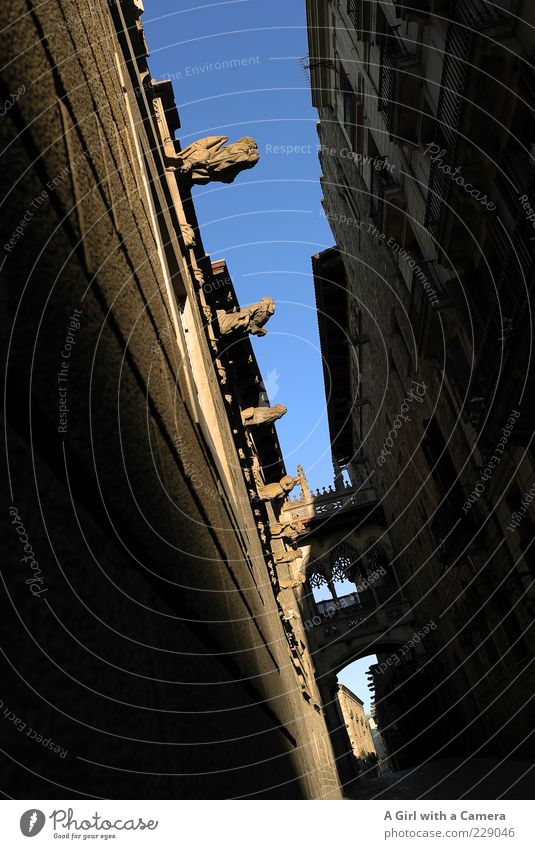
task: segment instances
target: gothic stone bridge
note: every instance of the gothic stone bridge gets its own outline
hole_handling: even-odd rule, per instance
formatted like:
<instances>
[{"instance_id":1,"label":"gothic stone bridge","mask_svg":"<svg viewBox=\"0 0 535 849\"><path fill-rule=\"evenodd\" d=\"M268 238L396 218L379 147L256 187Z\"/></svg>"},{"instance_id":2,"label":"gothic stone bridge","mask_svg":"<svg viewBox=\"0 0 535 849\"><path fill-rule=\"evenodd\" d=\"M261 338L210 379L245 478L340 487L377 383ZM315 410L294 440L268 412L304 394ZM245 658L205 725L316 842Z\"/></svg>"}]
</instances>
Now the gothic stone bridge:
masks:
<instances>
[{"instance_id":1,"label":"gothic stone bridge","mask_svg":"<svg viewBox=\"0 0 535 849\"><path fill-rule=\"evenodd\" d=\"M354 758L348 755L348 739L336 696L338 688L337 675L341 669L357 659L376 654L384 655L396 651L410 640L418 626L399 582L383 511L374 491L365 480L352 485L341 482L327 490L310 492L303 471L299 468L301 495L285 501L280 516L280 522L303 522L306 531L296 542L302 557L279 566L279 576L291 585L299 610L302 628L311 654L342 781L349 782L356 777Z\"/></svg>"}]
</instances>

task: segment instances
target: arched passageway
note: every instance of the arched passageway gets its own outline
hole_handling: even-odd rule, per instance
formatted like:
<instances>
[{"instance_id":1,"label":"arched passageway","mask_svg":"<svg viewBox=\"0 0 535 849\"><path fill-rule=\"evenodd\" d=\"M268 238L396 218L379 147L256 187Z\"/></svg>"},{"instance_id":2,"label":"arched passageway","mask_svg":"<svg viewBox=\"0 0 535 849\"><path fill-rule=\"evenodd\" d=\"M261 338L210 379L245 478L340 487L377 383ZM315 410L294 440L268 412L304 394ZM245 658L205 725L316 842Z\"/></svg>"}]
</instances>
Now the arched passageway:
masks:
<instances>
[{"instance_id":1,"label":"arched passageway","mask_svg":"<svg viewBox=\"0 0 535 849\"><path fill-rule=\"evenodd\" d=\"M373 684L369 667L377 665L377 656L371 655L355 661L342 669L337 676L337 698L343 724L347 737L347 746L355 761L355 766L362 780L376 778L389 771L389 766L384 742L377 727L374 716L375 710Z\"/></svg>"}]
</instances>

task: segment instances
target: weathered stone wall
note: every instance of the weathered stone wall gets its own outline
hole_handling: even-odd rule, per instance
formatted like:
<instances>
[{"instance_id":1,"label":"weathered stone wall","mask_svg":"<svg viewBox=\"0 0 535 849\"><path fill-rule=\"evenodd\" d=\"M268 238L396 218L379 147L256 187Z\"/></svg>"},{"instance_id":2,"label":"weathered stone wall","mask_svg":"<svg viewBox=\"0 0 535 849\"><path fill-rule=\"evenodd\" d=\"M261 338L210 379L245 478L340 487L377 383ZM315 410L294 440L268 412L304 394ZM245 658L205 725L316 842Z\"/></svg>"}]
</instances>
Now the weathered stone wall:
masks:
<instances>
[{"instance_id":1,"label":"weathered stone wall","mask_svg":"<svg viewBox=\"0 0 535 849\"><path fill-rule=\"evenodd\" d=\"M463 492L467 495L481 478L482 456L475 431L461 420L444 375L444 345L455 329L455 317L440 314L426 356L419 352L408 317L410 293L400 269L399 250L370 220L370 192L352 158L338 154L347 150L347 140L331 108L320 109L320 137L324 209L343 259L348 281L352 327L356 337L358 312L362 314L360 333L372 340L359 348L360 397L371 403L354 411L355 446L362 444L368 473L384 508L395 553L395 564L420 626L437 623L425 644L432 663L425 673L431 681L419 690L436 689L428 717L430 721L443 714L445 729L443 739L459 750L488 742L487 751L506 752L523 740L516 756L530 753L529 712L525 706L534 682L526 662L535 646L529 611L532 579L525 566L513 567L521 555L517 540L505 530L512 513L504 498L511 479L516 475L522 492L527 492L534 473L532 460L508 440L500 463L471 512L481 532L457 561L442 562L430 526L440 497L422 447L427 421L435 416L448 448ZM350 187L353 200L349 205L341 189L343 182ZM357 385L357 373L350 376L351 386ZM438 725L429 731L439 740ZM410 699L419 700L417 686ZM410 421L400 419L401 411Z\"/></svg>"},{"instance_id":2,"label":"weathered stone wall","mask_svg":"<svg viewBox=\"0 0 535 849\"><path fill-rule=\"evenodd\" d=\"M127 73L120 80L121 51L108 4L52 2L35 7L13 0L2 7L7 64L1 96L26 88L1 122L3 145L1 238L3 267L4 361L7 365L8 471L10 512L4 510L8 550L3 588L3 638L1 739L7 758L2 790L17 798L66 796L196 798L263 795L282 798L338 796L338 782L323 717L303 698L297 683L259 539L239 533L211 450L197 419L194 381L204 379L201 362L209 360L204 338L203 358L192 365L184 341L184 327L175 318L156 245L144 179L162 171L157 153L140 169L133 124L143 145L148 141ZM174 222L164 181L154 189L163 224L172 233ZM176 286L199 328L201 324L186 274ZM240 468L222 419L220 438L230 466ZM21 538L35 556L33 572L23 557ZM44 748L37 735L60 745L67 755Z\"/></svg>"}]
</instances>

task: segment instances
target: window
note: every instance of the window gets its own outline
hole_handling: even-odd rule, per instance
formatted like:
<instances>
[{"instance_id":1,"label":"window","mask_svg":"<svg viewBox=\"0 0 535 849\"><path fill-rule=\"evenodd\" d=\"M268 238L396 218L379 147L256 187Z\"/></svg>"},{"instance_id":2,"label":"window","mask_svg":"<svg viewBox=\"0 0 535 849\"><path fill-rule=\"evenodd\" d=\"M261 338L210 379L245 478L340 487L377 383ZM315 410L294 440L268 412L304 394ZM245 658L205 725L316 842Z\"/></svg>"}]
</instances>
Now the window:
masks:
<instances>
[{"instance_id":1,"label":"window","mask_svg":"<svg viewBox=\"0 0 535 849\"><path fill-rule=\"evenodd\" d=\"M342 94L343 104L343 124L349 138L352 149L354 148L356 136L357 116L357 101L355 93L350 81L342 66L340 64L340 89Z\"/></svg>"},{"instance_id":2,"label":"window","mask_svg":"<svg viewBox=\"0 0 535 849\"><path fill-rule=\"evenodd\" d=\"M355 30L358 30L360 21L361 4L360 0L347 0L347 7L346 5L347 14L352 23Z\"/></svg>"},{"instance_id":3,"label":"window","mask_svg":"<svg viewBox=\"0 0 535 849\"><path fill-rule=\"evenodd\" d=\"M361 220L361 215L355 195L346 178L342 171L337 174L337 180L339 184L339 191L341 196L347 204L355 221L360 222Z\"/></svg>"}]
</instances>

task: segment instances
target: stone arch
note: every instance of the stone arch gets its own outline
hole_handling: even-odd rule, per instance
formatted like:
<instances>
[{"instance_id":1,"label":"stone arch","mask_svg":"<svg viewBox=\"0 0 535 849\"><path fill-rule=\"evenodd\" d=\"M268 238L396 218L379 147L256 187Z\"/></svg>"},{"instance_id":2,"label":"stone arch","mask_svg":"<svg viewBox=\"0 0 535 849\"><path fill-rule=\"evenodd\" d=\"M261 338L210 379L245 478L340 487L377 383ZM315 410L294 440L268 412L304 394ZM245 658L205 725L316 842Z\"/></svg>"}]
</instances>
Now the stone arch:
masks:
<instances>
[{"instance_id":1,"label":"stone arch","mask_svg":"<svg viewBox=\"0 0 535 849\"><path fill-rule=\"evenodd\" d=\"M364 637L356 636L343 641L336 641L316 651L314 657L317 678L328 728L336 759L337 768L342 785L348 788L357 777L356 762L352 754L348 736L337 696L338 690L338 675L340 671L355 661L371 655L394 653L402 647L414 629L406 625L396 629L396 633L384 638L378 635L377 641L372 644L369 634Z\"/></svg>"},{"instance_id":2,"label":"stone arch","mask_svg":"<svg viewBox=\"0 0 535 849\"><path fill-rule=\"evenodd\" d=\"M358 627L344 632L330 633L331 623L326 623L319 630L323 633L317 635L315 646L315 664L319 676L326 676L337 675L339 671L356 660L372 654L393 653L405 645L414 635L415 626L413 618L410 616L402 621L394 622L385 628L384 624L377 623L363 630Z\"/></svg>"},{"instance_id":3,"label":"stone arch","mask_svg":"<svg viewBox=\"0 0 535 849\"><path fill-rule=\"evenodd\" d=\"M414 631L414 626L402 626L399 630L399 634L395 637L377 641L371 645L369 639L362 639L362 644L358 645L358 637L346 647L345 651L340 652L330 671L335 677L346 667L359 660L372 655L394 653L405 645Z\"/></svg>"}]
</instances>

